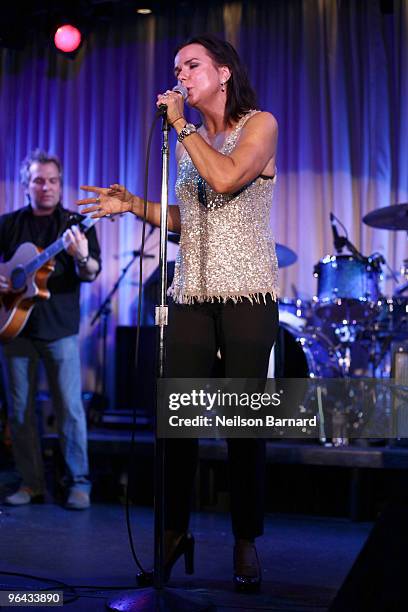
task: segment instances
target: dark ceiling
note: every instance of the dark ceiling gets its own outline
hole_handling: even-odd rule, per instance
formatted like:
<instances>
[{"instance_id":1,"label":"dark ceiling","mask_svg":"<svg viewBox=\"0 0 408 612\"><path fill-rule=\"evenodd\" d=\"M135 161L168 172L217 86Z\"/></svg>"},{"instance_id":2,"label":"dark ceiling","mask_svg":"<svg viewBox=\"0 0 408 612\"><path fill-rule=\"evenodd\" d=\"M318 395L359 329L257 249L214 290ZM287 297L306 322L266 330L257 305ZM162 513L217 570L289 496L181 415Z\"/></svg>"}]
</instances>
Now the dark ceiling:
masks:
<instances>
[{"instance_id":1,"label":"dark ceiling","mask_svg":"<svg viewBox=\"0 0 408 612\"><path fill-rule=\"evenodd\" d=\"M154 14L164 13L181 9L192 3L185 0L134 0L14 0L6 0L1 3L0 10L0 46L14 48L22 48L31 41L33 37L43 36L49 37L51 31L55 26L68 20L77 22L80 27L88 30L102 22L107 22L132 18L144 18L137 16L137 8L150 8Z\"/></svg>"},{"instance_id":2,"label":"dark ceiling","mask_svg":"<svg viewBox=\"0 0 408 612\"><path fill-rule=\"evenodd\" d=\"M0 47L21 48L29 44L34 37L50 38L51 32L56 25L68 20L75 20L79 26L86 31L98 26L98 24L139 18L143 20L144 16L138 16L136 12L138 8L150 8L155 15L162 14L184 15L184 17L202 2L207 6L225 4L226 0L3 0L0 5ZM386 14L392 14L394 9L394 0L377 0L381 13ZM243 4L282 2L299 1L302 0L242 0Z\"/></svg>"}]
</instances>

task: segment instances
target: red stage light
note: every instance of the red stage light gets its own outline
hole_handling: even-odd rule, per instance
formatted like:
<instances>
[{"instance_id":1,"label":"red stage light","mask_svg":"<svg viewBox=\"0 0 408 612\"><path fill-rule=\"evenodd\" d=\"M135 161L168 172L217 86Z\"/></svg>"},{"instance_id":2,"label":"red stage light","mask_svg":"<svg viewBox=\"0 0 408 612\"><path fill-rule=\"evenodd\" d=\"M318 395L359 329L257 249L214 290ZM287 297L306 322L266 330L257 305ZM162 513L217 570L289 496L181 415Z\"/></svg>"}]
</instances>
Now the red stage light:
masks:
<instances>
[{"instance_id":1,"label":"red stage light","mask_svg":"<svg viewBox=\"0 0 408 612\"><path fill-rule=\"evenodd\" d=\"M80 45L82 36L80 31L75 27L71 25L64 25L58 28L54 36L54 41L56 48L62 51L67 53L75 51Z\"/></svg>"}]
</instances>

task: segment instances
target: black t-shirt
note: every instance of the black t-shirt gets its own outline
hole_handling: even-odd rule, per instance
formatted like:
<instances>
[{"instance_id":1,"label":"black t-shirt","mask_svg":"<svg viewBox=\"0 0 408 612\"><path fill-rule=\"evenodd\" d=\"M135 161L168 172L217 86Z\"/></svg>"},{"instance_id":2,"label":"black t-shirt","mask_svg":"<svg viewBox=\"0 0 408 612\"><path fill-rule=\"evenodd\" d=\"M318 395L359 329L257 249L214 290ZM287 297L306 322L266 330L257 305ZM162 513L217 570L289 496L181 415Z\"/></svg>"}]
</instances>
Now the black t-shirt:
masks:
<instances>
[{"instance_id":1,"label":"black t-shirt","mask_svg":"<svg viewBox=\"0 0 408 612\"><path fill-rule=\"evenodd\" d=\"M79 305L81 280L76 273L74 260L64 249L55 257L55 269L48 280L47 286L52 296L47 300L40 300L36 303L20 336L50 341L78 333L79 329L80 311ZM67 228L77 224L83 217L58 205L52 215L38 216L33 214L31 205L12 213L5 214L0 217L0 255L4 261L10 261L18 247L25 242L30 242L41 248L45 248L57 240ZM98 261L100 266L100 249L94 227L87 231L90 256Z\"/></svg>"}]
</instances>

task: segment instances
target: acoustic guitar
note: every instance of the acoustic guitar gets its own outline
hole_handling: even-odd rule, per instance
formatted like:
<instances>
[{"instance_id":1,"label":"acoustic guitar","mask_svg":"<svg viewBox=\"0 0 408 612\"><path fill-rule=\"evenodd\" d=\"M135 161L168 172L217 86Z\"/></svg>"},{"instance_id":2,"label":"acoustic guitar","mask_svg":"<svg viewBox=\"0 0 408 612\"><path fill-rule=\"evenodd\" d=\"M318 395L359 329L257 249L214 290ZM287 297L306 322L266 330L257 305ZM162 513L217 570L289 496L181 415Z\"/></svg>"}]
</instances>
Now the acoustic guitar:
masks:
<instances>
[{"instance_id":1,"label":"acoustic guitar","mask_svg":"<svg viewBox=\"0 0 408 612\"><path fill-rule=\"evenodd\" d=\"M49 299L50 293L47 287L48 280L55 267L54 257L64 249L63 238L61 237L43 250L28 242L20 245L11 259L7 262L0 264L0 274L9 279L11 289L8 293L0 295L0 342L6 342L16 337L23 329L37 301L43 299ZM79 226L82 232L87 232L99 219L86 218L80 221Z\"/></svg>"}]
</instances>

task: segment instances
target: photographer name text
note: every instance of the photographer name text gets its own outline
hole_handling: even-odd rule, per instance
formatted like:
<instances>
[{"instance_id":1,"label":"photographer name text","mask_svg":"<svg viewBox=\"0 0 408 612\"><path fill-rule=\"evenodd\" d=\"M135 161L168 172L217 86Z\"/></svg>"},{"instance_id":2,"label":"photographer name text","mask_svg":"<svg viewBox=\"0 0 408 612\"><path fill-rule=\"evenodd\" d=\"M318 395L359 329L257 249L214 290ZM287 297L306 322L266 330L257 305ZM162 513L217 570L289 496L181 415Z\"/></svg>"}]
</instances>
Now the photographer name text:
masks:
<instances>
[{"instance_id":1,"label":"photographer name text","mask_svg":"<svg viewBox=\"0 0 408 612\"><path fill-rule=\"evenodd\" d=\"M287 427L306 428L317 427L318 423L316 415L312 417L304 418L279 418L272 415L267 415L264 417L243 417L236 415L232 417L228 417L221 415L217 415L214 417L199 415L192 417L181 417L177 415L171 415L168 420L170 427L200 428L205 427L213 427L238 428L247 427L251 428L256 427Z\"/></svg>"}]
</instances>

